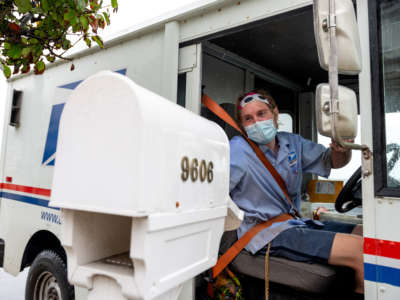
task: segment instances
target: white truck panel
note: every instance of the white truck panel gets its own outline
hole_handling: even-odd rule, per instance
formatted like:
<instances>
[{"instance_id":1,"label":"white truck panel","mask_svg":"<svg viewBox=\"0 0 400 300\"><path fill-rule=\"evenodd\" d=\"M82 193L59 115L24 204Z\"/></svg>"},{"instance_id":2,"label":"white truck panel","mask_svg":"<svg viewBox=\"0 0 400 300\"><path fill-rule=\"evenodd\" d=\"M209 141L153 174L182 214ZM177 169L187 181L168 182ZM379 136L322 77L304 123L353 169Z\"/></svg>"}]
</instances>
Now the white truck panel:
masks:
<instances>
[{"instance_id":1,"label":"white truck panel","mask_svg":"<svg viewBox=\"0 0 400 300\"><path fill-rule=\"evenodd\" d=\"M217 8L184 20L181 24L181 31L180 38L181 42L189 41L198 38L252 22L282 13L312 4L312 0L256 0L254 1L227 1L222 5Z\"/></svg>"}]
</instances>

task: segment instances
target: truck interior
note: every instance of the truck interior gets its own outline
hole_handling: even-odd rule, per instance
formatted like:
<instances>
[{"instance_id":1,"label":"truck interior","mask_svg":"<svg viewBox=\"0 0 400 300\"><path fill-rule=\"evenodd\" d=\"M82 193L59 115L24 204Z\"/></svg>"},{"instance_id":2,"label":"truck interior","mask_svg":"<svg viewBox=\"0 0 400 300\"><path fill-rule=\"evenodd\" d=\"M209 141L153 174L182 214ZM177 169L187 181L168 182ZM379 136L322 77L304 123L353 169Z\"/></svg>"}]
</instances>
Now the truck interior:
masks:
<instances>
[{"instance_id":1,"label":"truck interior","mask_svg":"<svg viewBox=\"0 0 400 300\"><path fill-rule=\"evenodd\" d=\"M320 68L314 35L312 6L302 8L265 19L209 37L202 41L202 91L220 104L229 114L234 115L234 102L243 93L256 88L262 88L271 93L278 105L280 113L285 113L292 124L282 124L285 129L317 142L317 133L314 114L314 92L317 85L328 81L328 72ZM270 299L328 299L351 294L354 282L352 270L313 263L301 263L271 256L269 264ZM265 262L265 256L254 256L242 252L231 264L232 269L242 276L245 299L264 299ZM201 111L203 116L216 122L223 127L229 138L236 135L235 131L203 107ZM358 76L340 76L338 83L354 90L358 97ZM236 231L225 233L221 245L221 253L225 252L236 239ZM313 176L307 175L303 180L303 191L307 193L307 183Z\"/></svg>"}]
</instances>

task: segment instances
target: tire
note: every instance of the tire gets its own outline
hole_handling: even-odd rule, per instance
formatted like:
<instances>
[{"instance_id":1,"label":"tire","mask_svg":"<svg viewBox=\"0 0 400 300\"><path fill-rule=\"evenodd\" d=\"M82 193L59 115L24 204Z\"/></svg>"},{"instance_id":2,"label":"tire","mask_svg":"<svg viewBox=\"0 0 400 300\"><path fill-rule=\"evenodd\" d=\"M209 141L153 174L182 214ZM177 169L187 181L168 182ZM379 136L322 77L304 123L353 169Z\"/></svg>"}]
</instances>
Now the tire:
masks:
<instances>
[{"instance_id":1,"label":"tire","mask_svg":"<svg viewBox=\"0 0 400 300\"><path fill-rule=\"evenodd\" d=\"M32 264L29 271L26 284L25 300L74 300L74 287L69 284L67 277L67 268L65 263L59 254L51 250L44 250L37 255Z\"/></svg>"}]
</instances>

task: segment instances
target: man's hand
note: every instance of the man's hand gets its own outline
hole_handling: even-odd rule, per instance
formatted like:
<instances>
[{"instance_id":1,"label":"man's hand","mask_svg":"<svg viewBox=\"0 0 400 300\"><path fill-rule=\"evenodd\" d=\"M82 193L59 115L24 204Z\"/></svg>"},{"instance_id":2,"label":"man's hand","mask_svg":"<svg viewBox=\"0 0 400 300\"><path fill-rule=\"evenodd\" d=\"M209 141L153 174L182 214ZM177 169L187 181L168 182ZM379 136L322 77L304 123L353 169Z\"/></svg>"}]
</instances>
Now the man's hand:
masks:
<instances>
[{"instance_id":1,"label":"man's hand","mask_svg":"<svg viewBox=\"0 0 400 300\"><path fill-rule=\"evenodd\" d=\"M335 141L331 140L330 146L331 150L331 158L332 168L340 168L344 166L350 161L351 157L351 149L347 149L342 147L338 145ZM355 139L345 139L342 141L353 143Z\"/></svg>"},{"instance_id":2,"label":"man's hand","mask_svg":"<svg viewBox=\"0 0 400 300\"><path fill-rule=\"evenodd\" d=\"M320 218L321 211L322 212L328 212L329 210L327 208L323 207L319 207L313 211L312 214L312 219L315 220L319 220Z\"/></svg>"}]
</instances>

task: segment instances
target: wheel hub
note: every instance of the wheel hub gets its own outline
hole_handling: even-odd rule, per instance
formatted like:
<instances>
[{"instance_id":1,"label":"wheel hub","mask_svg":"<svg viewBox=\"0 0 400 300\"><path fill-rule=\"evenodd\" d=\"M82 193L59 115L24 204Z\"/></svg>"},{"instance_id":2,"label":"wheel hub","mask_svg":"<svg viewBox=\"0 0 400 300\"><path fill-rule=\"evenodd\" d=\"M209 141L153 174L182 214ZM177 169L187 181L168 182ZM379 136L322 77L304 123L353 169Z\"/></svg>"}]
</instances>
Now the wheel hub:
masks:
<instances>
[{"instance_id":1,"label":"wheel hub","mask_svg":"<svg viewBox=\"0 0 400 300\"><path fill-rule=\"evenodd\" d=\"M35 285L34 294L34 299L32 300L62 300L61 291L56 279L52 273L46 271L40 274L37 281Z\"/></svg>"}]
</instances>

